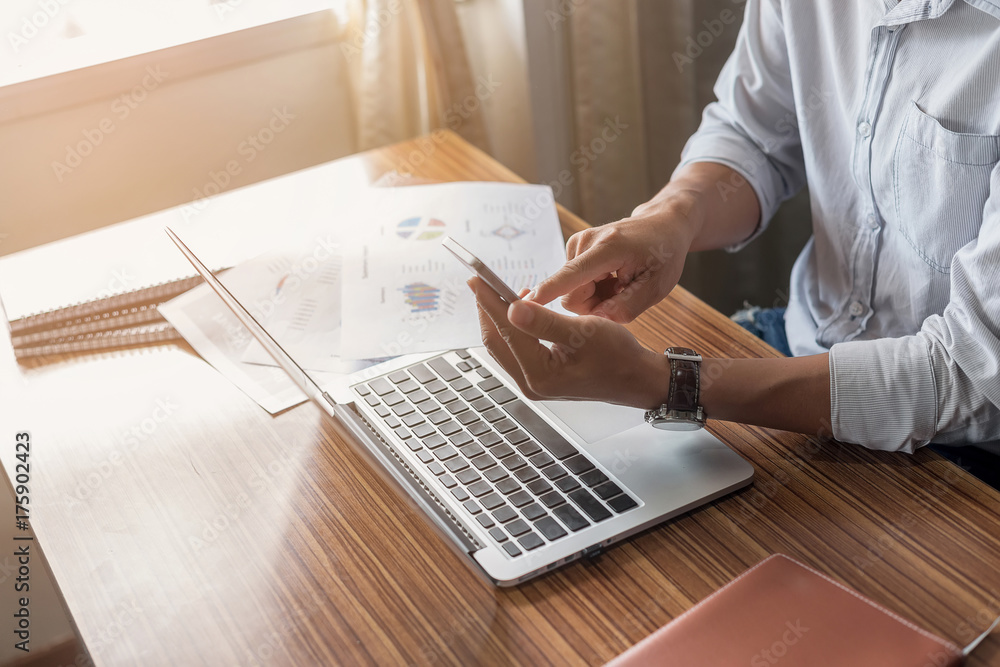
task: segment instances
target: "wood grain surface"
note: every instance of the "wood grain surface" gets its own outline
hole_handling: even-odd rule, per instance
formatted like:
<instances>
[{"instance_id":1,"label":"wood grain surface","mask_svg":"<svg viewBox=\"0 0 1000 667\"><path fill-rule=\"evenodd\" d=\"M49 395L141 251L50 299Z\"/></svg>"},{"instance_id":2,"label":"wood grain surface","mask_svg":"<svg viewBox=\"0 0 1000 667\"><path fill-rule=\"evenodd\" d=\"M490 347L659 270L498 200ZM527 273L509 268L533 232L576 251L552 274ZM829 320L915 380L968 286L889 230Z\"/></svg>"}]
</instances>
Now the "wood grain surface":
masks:
<instances>
[{"instance_id":1,"label":"wood grain surface","mask_svg":"<svg viewBox=\"0 0 1000 667\"><path fill-rule=\"evenodd\" d=\"M494 589L472 573L346 444L335 425L310 403L271 417L181 343L15 363L5 332L0 363L0 455L11 472L14 432L28 430L32 436L32 519L37 538L85 644L97 665L564 665L597 665L607 661L768 555L783 551L947 639L964 645L1000 613L1000 495L928 450L912 456L874 452L825 439L717 422L709 428L755 467L755 485L628 540L592 561L575 563L514 589ZM449 132L341 160L337 168L349 184L362 172L371 182L392 169L436 180L519 180L514 174ZM679 287L669 298L630 327L652 349L680 343L719 357L775 356L776 352ZM989 639L968 663L975 666L1000 664L999 636ZM582 229L586 223L561 210L566 233ZM349 188L331 184L331 196L350 196Z\"/></svg>"}]
</instances>

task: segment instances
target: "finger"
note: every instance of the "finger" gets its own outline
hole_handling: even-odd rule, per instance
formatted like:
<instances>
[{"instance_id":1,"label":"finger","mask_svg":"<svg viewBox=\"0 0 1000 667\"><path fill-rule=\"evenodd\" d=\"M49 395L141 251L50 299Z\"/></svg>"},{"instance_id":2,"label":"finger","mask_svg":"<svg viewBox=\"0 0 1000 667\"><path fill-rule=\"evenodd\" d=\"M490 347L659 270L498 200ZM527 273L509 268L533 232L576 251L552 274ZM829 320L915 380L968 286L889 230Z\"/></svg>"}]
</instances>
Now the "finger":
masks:
<instances>
[{"instance_id":1,"label":"finger","mask_svg":"<svg viewBox=\"0 0 1000 667\"><path fill-rule=\"evenodd\" d=\"M501 336L494 322L481 306L477 305L477 309L481 332L484 344L492 357L496 360L524 391L527 387L522 370L509 347Z\"/></svg>"},{"instance_id":2,"label":"finger","mask_svg":"<svg viewBox=\"0 0 1000 667\"><path fill-rule=\"evenodd\" d=\"M603 301L594 307L592 314L623 324L630 322L647 309L660 300L650 287L648 274L641 274L637 279L626 286L617 294Z\"/></svg>"},{"instance_id":3,"label":"finger","mask_svg":"<svg viewBox=\"0 0 1000 667\"><path fill-rule=\"evenodd\" d=\"M569 344L577 337L579 326L578 318L568 316L553 312L536 303L525 301L517 301L508 308L509 322L519 331L534 339L546 340L556 343ZM518 346L512 346L512 350L520 361ZM539 345L541 347L548 353L548 349L543 346Z\"/></svg>"},{"instance_id":4,"label":"finger","mask_svg":"<svg viewBox=\"0 0 1000 667\"><path fill-rule=\"evenodd\" d=\"M621 291L620 281L614 275L609 274L594 282L588 283L572 291L562 298L562 304L566 309L578 314L591 314L594 308L603 301L612 297Z\"/></svg>"},{"instance_id":5,"label":"finger","mask_svg":"<svg viewBox=\"0 0 1000 667\"><path fill-rule=\"evenodd\" d=\"M614 255L598 247L586 251L567 262L551 276L543 281L535 288L532 300L541 304L545 304L560 296L564 295L589 282L595 281L619 268L620 262Z\"/></svg>"},{"instance_id":6,"label":"finger","mask_svg":"<svg viewBox=\"0 0 1000 667\"><path fill-rule=\"evenodd\" d=\"M478 277L473 277L468 283L475 293L478 302L493 322L502 339L513 355L526 381L533 373L544 368L551 355L548 349L535 338L523 332L511 324L507 318L508 305ZM522 304L531 302L520 300L515 302Z\"/></svg>"}]
</instances>

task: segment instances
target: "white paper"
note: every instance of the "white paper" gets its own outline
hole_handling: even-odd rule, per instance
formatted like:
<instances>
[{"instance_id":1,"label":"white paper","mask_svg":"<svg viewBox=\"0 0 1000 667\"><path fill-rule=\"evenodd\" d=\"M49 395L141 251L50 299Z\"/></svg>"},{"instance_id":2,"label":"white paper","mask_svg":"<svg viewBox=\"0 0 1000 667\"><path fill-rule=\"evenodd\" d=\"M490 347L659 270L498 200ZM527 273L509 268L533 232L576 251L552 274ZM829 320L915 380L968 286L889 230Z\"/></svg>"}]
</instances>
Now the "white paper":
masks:
<instances>
[{"instance_id":1,"label":"white paper","mask_svg":"<svg viewBox=\"0 0 1000 667\"><path fill-rule=\"evenodd\" d=\"M465 283L471 273L440 245L445 235L452 237L492 268L514 291L532 287L562 266L565 258L564 244L551 190L546 186L497 183L458 183L379 189L369 208L345 234L345 255L343 271L343 323L340 356L359 359L469 347L482 344L474 297Z\"/></svg>"}]
</instances>

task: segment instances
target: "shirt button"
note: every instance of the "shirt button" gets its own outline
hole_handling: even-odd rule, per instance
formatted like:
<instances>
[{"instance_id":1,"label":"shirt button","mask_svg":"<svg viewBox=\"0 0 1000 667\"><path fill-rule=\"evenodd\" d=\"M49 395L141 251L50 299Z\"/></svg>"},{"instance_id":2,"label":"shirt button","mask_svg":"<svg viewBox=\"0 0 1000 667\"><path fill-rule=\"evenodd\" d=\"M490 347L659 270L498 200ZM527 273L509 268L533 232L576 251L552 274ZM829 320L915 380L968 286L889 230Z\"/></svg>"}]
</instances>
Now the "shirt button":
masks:
<instances>
[{"instance_id":1,"label":"shirt button","mask_svg":"<svg viewBox=\"0 0 1000 667\"><path fill-rule=\"evenodd\" d=\"M858 132L861 136L866 138L871 135L872 127L870 123L863 121L858 126Z\"/></svg>"},{"instance_id":2,"label":"shirt button","mask_svg":"<svg viewBox=\"0 0 1000 667\"><path fill-rule=\"evenodd\" d=\"M854 301L849 308L849 312L852 316L857 317L861 315L865 312L865 306L859 301Z\"/></svg>"},{"instance_id":3,"label":"shirt button","mask_svg":"<svg viewBox=\"0 0 1000 667\"><path fill-rule=\"evenodd\" d=\"M872 230L879 230L879 225L876 216L873 214L869 214L866 219L868 224Z\"/></svg>"}]
</instances>

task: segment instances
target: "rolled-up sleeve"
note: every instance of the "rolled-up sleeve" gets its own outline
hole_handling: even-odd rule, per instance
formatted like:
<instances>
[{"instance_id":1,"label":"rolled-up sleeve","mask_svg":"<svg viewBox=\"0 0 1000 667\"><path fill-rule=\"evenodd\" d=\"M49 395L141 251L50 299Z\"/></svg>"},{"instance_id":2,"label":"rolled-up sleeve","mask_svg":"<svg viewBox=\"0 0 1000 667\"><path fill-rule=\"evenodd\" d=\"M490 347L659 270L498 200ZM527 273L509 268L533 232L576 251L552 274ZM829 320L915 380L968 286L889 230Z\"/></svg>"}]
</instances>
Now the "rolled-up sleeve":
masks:
<instances>
[{"instance_id":1,"label":"rolled-up sleeve","mask_svg":"<svg viewBox=\"0 0 1000 667\"><path fill-rule=\"evenodd\" d=\"M735 49L721 72L714 89L718 100L706 107L700 127L685 146L678 169L695 162L717 162L728 166L741 175L753 188L760 203L761 219L754 233L742 242L726 249L733 251L742 248L765 229L781 202L795 194L805 184L805 171L801 145L795 118L795 104L780 4L777 0L749 0ZM739 187L738 183L720 185L720 195L726 196L728 187Z\"/></svg>"},{"instance_id":2,"label":"rolled-up sleeve","mask_svg":"<svg viewBox=\"0 0 1000 667\"><path fill-rule=\"evenodd\" d=\"M832 428L835 438L875 449L911 452L930 442L946 444L995 442L1000 439L1000 291L995 288L1000 259L1000 164L991 171L991 188L978 238L961 249L951 260L950 301L942 314L928 317L914 336L842 343L832 346L829 358L832 407Z\"/></svg>"}]
</instances>

